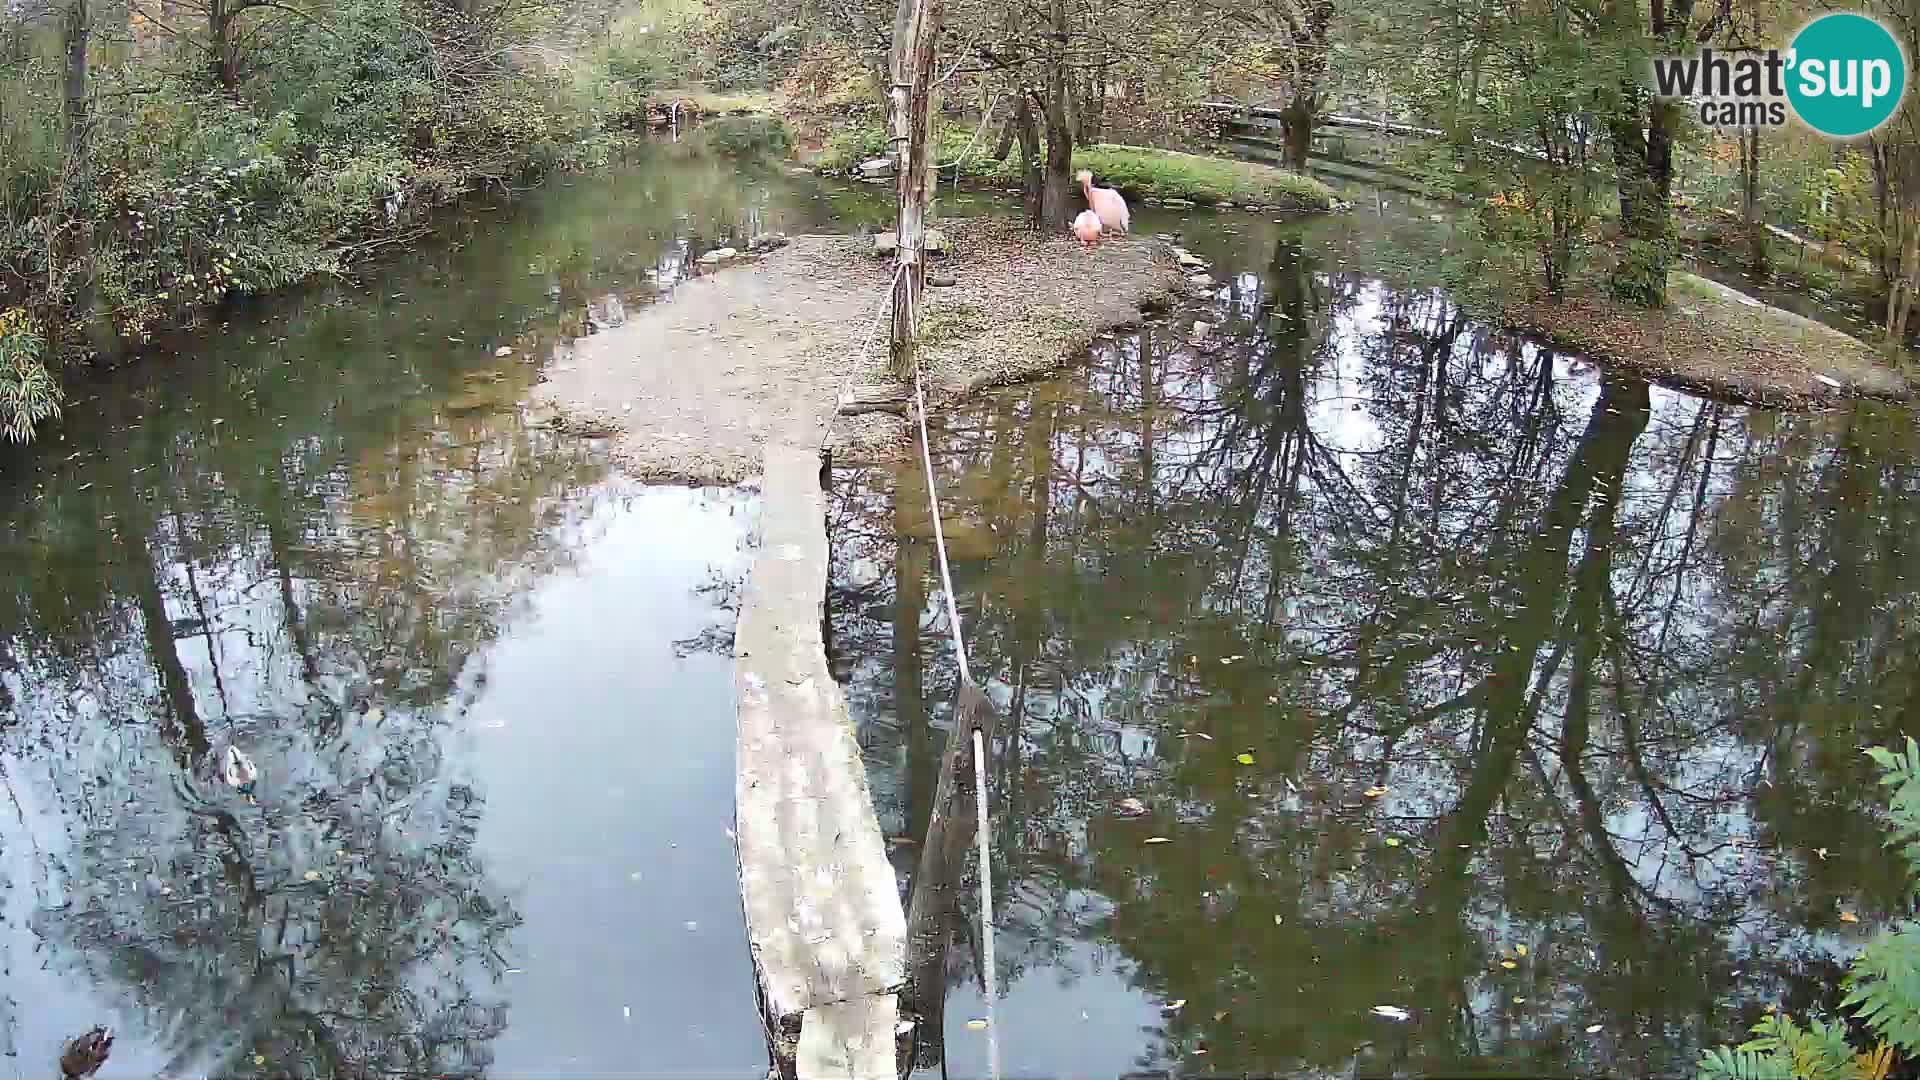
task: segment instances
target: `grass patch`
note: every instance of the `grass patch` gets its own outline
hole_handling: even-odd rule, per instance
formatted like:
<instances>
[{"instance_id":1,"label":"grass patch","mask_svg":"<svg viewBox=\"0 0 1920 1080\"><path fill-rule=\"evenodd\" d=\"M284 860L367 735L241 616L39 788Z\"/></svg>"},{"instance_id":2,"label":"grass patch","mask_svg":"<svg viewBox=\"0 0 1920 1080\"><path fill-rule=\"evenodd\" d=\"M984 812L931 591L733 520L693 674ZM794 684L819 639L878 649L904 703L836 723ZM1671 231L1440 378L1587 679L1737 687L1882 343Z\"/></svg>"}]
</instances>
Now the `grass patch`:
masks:
<instances>
[{"instance_id":1,"label":"grass patch","mask_svg":"<svg viewBox=\"0 0 1920 1080\"><path fill-rule=\"evenodd\" d=\"M1291 210L1326 210L1335 199L1333 191L1320 181L1280 168L1229 159L1125 145L1096 145L1075 151L1074 166L1092 171L1099 185L1115 187L1130 199L1182 199L1205 205L1230 203L1271 206Z\"/></svg>"},{"instance_id":2,"label":"grass patch","mask_svg":"<svg viewBox=\"0 0 1920 1080\"><path fill-rule=\"evenodd\" d=\"M649 96L650 102L662 105L678 102L689 105L701 114L747 114L776 115L778 111L772 94L764 91L746 91L734 93L720 93L688 88L669 88L653 91Z\"/></svg>"},{"instance_id":3,"label":"grass patch","mask_svg":"<svg viewBox=\"0 0 1920 1080\"><path fill-rule=\"evenodd\" d=\"M1285 210L1306 211L1327 209L1335 199L1334 192L1320 181L1283 169L1243 161L1133 146L1103 144L1080 148L1074 152L1074 166L1094 172L1098 184L1117 188L1130 199L1182 199L1205 206L1226 203L1269 206ZM1019 183L1017 150L1002 161L991 160L991 130L975 141L976 124L944 124L936 129L939 163L948 167L959 161L960 176L1008 185ZM863 124L836 131L812 161L816 168L831 172L848 170L865 160L888 155L887 133L880 125ZM942 168L943 177L951 174L951 168Z\"/></svg>"},{"instance_id":4,"label":"grass patch","mask_svg":"<svg viewBox=\"0 0 1920 1080\"><path fill-rule=\"evenodd\" d=\"M1916 388L1880 351L1849 335L1811 319L1761 303L1729 287L1681 270L1669 275L1667 306L1645 310L1613 302L1600 282L1571 282L1573 296L1556 302L1541 298L1507 303L1501 321L1657 381L1734 400L1775 407L1804 407L1850 395L1910 401Z\"/></svg>"}]
</instances>

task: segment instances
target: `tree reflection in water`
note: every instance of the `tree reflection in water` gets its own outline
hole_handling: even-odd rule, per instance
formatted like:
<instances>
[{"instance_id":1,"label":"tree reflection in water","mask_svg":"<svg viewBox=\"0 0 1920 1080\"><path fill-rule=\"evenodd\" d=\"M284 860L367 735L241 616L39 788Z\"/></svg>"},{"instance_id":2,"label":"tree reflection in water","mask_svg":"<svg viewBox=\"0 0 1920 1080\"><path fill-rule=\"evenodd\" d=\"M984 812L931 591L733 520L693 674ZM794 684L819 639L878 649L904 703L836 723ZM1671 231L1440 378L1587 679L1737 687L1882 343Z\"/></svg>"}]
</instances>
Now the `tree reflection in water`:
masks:
<instances>
[{"instance_id":1,"label":"tree reflection in water","mask_svg":"<svg viewBox=\"0 0 1920 1080\"><path fill-rule=\"evenodd\" d=\"M7 695L7 967L46 966L57 982L97 986L101 1017L36 1006L13 991L4 1016L7 1047L31 1062L96 1021L121 1017L113 1065L165 1075L482 1076L507 1013L497 986L517 916L512 900L489 882L473 846L483 800L446 754L445 733L484 678L479 660L527 581L566 557L558 535L591 511L575 494L605 474L587 447L523 425L514 410L464 413L443 427L387 421L403 435L368 441L343 380L314 397L270 376L246 391L259 407L210 422L100 439L9 523L7 591L0 594ZM232 741L263 767L258 806L249 806L208 771L212 751ZM290 410L307 436L289 444L276 417ZM159 387L139 406L158 412L180 403ZM138 428L134 415L107 415L105 429ZM522 364L499 375L526 383L534 373Z\"/></svg>"},{"instance_id":2,"label":"tree reflection in water","mask_svg":"<svg viewBox=\"0 0 1920 1080\"><path fill-rule=\"evenodd\" d=\"M936 466L947 513L984 522L998 542L992 558L955 567L970 650L1009 714L993 760L996 911L1008 1015L1021 1016L1023 981L1080 978L1076 957L1095 956L1149 1000L1186 1002L1137 1039L1137 1065L1239 1073L1491 1069L1570 1074L1686 1073L1704 1046L1738 1035L1768 1001L1798 1010L1835 1000L1837 964L1858 939L1838 914L1900 911L1900 882L1880 855L1869 772L1856 748L1906 731L1920 653L1915 641L1914 434L1907 414L1872 404L1816 417L1756 413L1651 387L1472 323L1441 294L1363 273L1369 222L1280 233L1271 259L1193 315L1215 322L1216 352L1190 345L1183 320L1152 324L1097 347L1087 375L1007 392L941 417ZM955 676L925 539L924 483L911 463L849 474L834 492L835 628L888 832L924 832ZM1077 1017L1062 1010L1017 1030L1070 1054ZM946 960L955 986L977 978L966 942ZM1154 808L1144 821L1119 821L1111 809L1129 795ZM1382 1003L1414 1012L1404 1026L1370 1015ZM1014 1069L1021 1035L1004 1027L1003 1047Z\"/></svg>"}]
</instances>

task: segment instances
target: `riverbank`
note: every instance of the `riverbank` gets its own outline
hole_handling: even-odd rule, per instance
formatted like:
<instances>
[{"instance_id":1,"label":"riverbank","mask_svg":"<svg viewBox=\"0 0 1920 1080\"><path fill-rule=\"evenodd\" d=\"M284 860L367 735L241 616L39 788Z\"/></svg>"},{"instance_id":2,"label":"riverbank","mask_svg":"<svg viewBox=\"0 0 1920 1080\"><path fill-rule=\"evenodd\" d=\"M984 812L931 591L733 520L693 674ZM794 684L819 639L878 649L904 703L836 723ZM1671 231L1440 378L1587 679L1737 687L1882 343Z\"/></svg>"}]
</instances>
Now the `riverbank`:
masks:
<instances>
[{"instance_id":1,"label":"riverbank","mask_svg":"<svg viewBox=\"0 0 1920 1080\"><path fill-rule=\"evenodd\" d=\"M562 429L613 437L613 455L626 470L644 479L734 483L758 471L761 447L771 440L828 447L839 457L889 456L907 436L907 421L898 411L873 411L835 418L836 402L851 393L895 390L886 369L886 328L881 321L893 263L875 255L871 238L806 235L748 265L730 265L679 286L670 301L639 311L621 328L580 341L570 361L555 365L534 396ZM942 223L953 253L935 260L928 294L922 360L934 405L985 387L1017 382L1060 368L1104 330L1138 321L1142 311L1167 304L1183 282L1170 251L1157 240L1114 241L1085 252L1072 239L1036 236L1012 223L965 218Z\"/></svg>"},{"instance_id":2,"label":"riverbank","mask_svg":"<svg viewBox=\"0 0 1920 1080\"><path fill-rule=\"evenodd\" d=\"M1906 402L1916 397L1916 384L1876 349L1830 326L1761 302L1731 288L1690 273L1675 271L1669 279L1669 305L1650 311L1617 304L1600 288L1587 288L1559 301L1536 298L1509 303L1498 316L1504 325L1589 354L1603 362L1682 389L1767 407L1801 410L1851 396Z\"/></svg>"}]
</instances>

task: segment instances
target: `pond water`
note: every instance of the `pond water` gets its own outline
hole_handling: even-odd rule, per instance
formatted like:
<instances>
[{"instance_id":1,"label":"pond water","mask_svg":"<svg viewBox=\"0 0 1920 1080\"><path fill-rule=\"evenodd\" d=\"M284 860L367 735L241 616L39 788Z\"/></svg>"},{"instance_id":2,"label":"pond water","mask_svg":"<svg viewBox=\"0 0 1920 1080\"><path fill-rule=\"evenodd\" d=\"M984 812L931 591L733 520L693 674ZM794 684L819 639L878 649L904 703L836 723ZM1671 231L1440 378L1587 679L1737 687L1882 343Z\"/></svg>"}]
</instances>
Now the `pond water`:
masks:
<instances>
[{"instance_id":1,"label":"pond water","mask_svg":"<svg viewBox=\"0 0 1920 1080\"><path fill-rule=\"evenodd\" d=\"M1871 768L1858 750L1916 729L1915 431L1910 412L1871 404L1807 417L1748 411L1648 386L1472 323L1439 292L1396 283L1451 242L1428 208L1380 192L1348 216L1288 226L1229 216L1188 225L1186 238L1225 283L1213 300L1099 344L1084 372L980 399L941 418L934 443L971 663L1002 710L992 769L1000 1042L1007 1075L1690 1075L1702 1047L1739 1036L1769 1002L1797 1011L1834 1001L1843 963L1875 925L1910 909L1880 845ZM887 830L912 838L924 830L956 682L919 472L913 465L848 473L835 493L835 628ZM962 934L951 956L943 1057L950 1076L986 1074L976 943Z\"/></svg>"},{"instance_id":2,"label":"pond water","mask_svg":"<svg viewBox=\"0 0 1920 1080\"><path fill-rule=\"evenodd\" d=\"M1439 209L1367 192L1354 214L1312 223L1141 214L1214 261L1220 295L1099 343L1085 368L958 408L935 435L968 642L1004 717L992 764L1001 1040L1007 1075L1683 1072L1701 1045L1734 1035L1771 1000L1799 1009L1831 997L1848 950L1903 903L1871 816L1874 794L1857 747L1897 736L1920 678L1907 534L1915 472L1911 415L1880 407L1780 418L1648 388L1483 330L1402 276L1451 242ZM85 387L43 443L5 455L0 637L0 1071L47 1076L63 1041L98 1023L119 1033L107 1076L764 1076L731 847L731 621L755 532L750 493L628 484L597 446L534 426L519 407L543 368L570 362L570 339L664 296L701 250L768 231L848 229L885 222L887 192L834 188L708 137L649 149L628 166L462 215L441 244L209 328L170 357ZM831 496L832 636L904 883L924 829L955 680L916 473L842 469ZM927 1074L986 1075L969 892L961 889L942 1034L919 1051ZM257 805L224 788L203 763L231 743L262 766ZM942 195L947 213L993 209L987 196Z\"/></svg>"}]
</instances>

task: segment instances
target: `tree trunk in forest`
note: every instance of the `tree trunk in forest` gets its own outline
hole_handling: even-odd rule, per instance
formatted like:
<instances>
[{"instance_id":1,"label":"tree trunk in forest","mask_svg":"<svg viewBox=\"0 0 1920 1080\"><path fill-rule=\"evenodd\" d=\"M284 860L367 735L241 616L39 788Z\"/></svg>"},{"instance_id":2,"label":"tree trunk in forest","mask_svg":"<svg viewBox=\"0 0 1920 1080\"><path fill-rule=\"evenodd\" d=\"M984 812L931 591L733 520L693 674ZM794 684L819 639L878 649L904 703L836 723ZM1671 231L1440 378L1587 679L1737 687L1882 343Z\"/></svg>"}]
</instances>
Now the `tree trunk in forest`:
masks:
<instances>
[{"instance_id":1,"label":"tree trunk in forest","mask_svg":"<svg viewBox=\"0 0 1920 1080\"><path fill-rule=\"evenodd\" d=\"M919 302L926 284L926 257L924 249L932 167L932 104L936 50L943 14L942 0L900 0L901 15L896 18L896 31L905 22L906 34L896 37L893 46L894 98L901 103L895 133L904 128L906 139L898 172L897 260L901 272L894 277L890 363L893 376L904 382L912 379Z\"/></svg>"},{"instance_id":2,"label":"tree trunk in forest","mask_svg":"<svg viewBox=\"0 0 1920 1080\"><path fill-rule=\"evenodd\" d=\"M1767 233L1760 209L1759 184L1760 129L1755 127L1740 131L1742 198L1742 221L1749 249L1749 272L1762 279L1768 274Z\"/></svg>"},{"instance_id":3,"label":"tree trunk in forest","mask_svg":"<svg viewBox=\"0 0 1920 1080\"><path fill-rule=\"evenodd\" d=\"M86 159L90 120L89 85L89 42L91 31L91 18L87 0L68 0L62 26L64 53L63 103L65 148L69 159L77 165Z\"/></svg>"},{"instance_id":4,"label":"tree trunk in forest","mask_svg":"<svg viewBox=\"0 0 1920 1080\"><path fill-rule=\"evenodd\" d=\"M990 157L995 162L1006 162L1016 138L1018 108L1013 112L1009 113L996 135Z\"/></svg>"},{"instance_id":5,"label":"tree trunk in forest","mask_svg":"<svg viewBox=\"0 0 1920 1080\"><path fill-rule=\"evenodd\" d=\"M1042 225L1043 185L1039 131L1032 96L1024 91L1020 96L1014 122L1021 152L1022 194L1026 220L1029 226L1036 229Z\"/></svg>"},{"instance_id":6,"label":"tree trunk in forest","mask_svg":"<svg viewBox=\"0 0 1920 1080\"><path fill-rule=\"evenodd\" d=\"M1881 280L1882 290L1891 294L1895 278L1894 256L1897 246L1890 242L1889 225L1891 213L1890 148L1879 136L1869 136L1869 146L1874 178L1875 230L1872 239L1872 255L1876 270Z\"/></svg>"},{"instance_id":7,"label":"tree trunk in forest","mask_svg":"<svg viewBox=\"0 0 1920 1080\"><path fill-rule=\"evenodd\" d=\"M1629 98L1634 106L1615 115L1609 123L1617 174L1622 243L1609 284L1614 297L1626 303L1651 308L1664 305L1667 275L1672 253L1669 201L1673 175L1673 135L1677 110L1672 103L1651 100L1642 88L1634 87Z\"/></svg>"},{"instance_id":8,"label":"tree trunk in forest","mask_svg":"<svg viewBox=\"0 0 1920 1080\"><path fill-rule=\"evenodd\" d=\"M1308 158L1310 153L1314 120L1314 105L1310 99L1296 94L1282 112L1285 142L1284 163L1288 168L1304 174L1309 171Z\"/></svg>"},{"instance_id":9,"label":"tree trunk in forest","mask_svg":"<svg viewBox=\"0 0 1920 1080\"><path fill-rule=\"evenodd\" d=\"M238 13L238 3L234 0L207 0L208 35L212 50L211 67L216 82L224 89L234 89L238 81L238 67L236 46L232 39L233 20Z\"/></svg>"},{"instance_id":10,"label":"tree trunk in forest","mask_svg":"<svg viewBox=\"0 0 1920 1080\"><path fill-rule=\"evenodd\" d=\"M1070 33L1067 0L1051 0L1051 35L1049 39L1045 95L1042 104L1047 147L1041 228L1048 231L1065 230L1076 213L1076 189L1072 159L1074 139L1068 111L1069 95L1069 60L1065 47Z\"/></svg>"},{"instance_id":11,"label":"tree trunk in forest","mask_svg":"<svg viewBox=\"0 0 1920 1080\"><path fill-rule=\"evenodd\" d=\"M1328 71L1328 50L1334 7L1332 0L1313 0L1302 6L1290 24L1294 40L1293 76L1290 96L1282 111L1285 140L1284 164L1303 175L1309 171L1308 159L1323 85Z\"/></svg>"},{"instance_id":12,"label":"tree trunk in forest","mask_svg":"<svg viewBox=\"0 0 1920 1080\"><path fill-rule=\"evenodd\" d=\"M1916 290L1920 288L1920 209L1911 209L1903 204L1895 216L1901 238L1897 271L1889 298L1885 330L1889 344L1897 347L1906 340L1909 320L1916 300Z\"/></svg>"}]
</instances>

